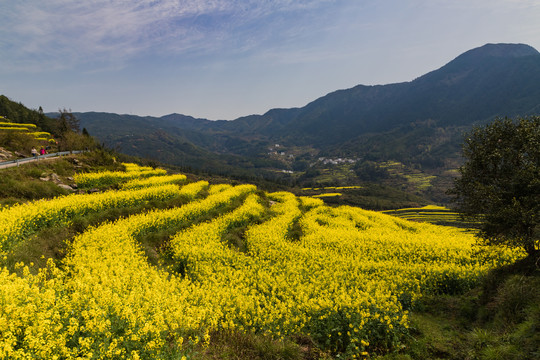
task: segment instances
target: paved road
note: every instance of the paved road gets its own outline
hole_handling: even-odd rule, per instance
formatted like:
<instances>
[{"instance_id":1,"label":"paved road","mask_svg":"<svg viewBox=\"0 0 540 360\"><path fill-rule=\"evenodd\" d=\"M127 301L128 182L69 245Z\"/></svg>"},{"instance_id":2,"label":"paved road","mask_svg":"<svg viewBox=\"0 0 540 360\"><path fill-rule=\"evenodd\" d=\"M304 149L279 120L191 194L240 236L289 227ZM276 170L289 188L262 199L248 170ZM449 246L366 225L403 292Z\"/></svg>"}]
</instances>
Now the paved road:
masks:
<instances>
[{"instance_id":1,"label":"paved road","mask_svg":"<svg viewBox=\"0 0 540 360\"><path fill-rule=\"evenodd\" d=\"M19 166L22 164L31 163L31 162L48 160L52 159L56 159L62 156L84 152L82 151L66 151L64 152L60 152L43 155L40 155L36 157L32 157L20 159L15 160L11 161L0 162L0 169L17 166Z\"/></svg>"},{"instance_id":2,"label":"paved road","mask_svg":"<svg viewBox=\"0 0 540 360\"><path fill-rule=\"evenodd\" d=\"M35 158L29 158L21 159L19 160L24 160L26 161L14 162L9 162L3 163L5 162L0 162L0 169L18 166L20 165L37 161L42 161L59 158L61 156L52 156L54 157L40 158L41 159Z\"/></svg>"}]
</instances>

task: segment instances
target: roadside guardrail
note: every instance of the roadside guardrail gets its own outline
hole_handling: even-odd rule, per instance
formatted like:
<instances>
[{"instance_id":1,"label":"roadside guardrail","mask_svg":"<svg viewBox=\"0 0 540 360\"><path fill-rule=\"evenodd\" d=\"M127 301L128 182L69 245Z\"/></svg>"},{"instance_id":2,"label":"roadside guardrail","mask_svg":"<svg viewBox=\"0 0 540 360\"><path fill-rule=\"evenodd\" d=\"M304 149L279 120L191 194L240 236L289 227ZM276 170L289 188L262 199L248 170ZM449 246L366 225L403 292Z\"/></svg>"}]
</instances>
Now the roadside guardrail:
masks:
<instances>
[{"instance_id":1,"label":"roadside guardrail","mask_svg":"<svg viewBox=\"0 0 540 360\"><path fill-rule=\"evenodd\" d=\"M34 156L20 159L12 160L8 161L0 162L0 168L6 167L17 166L18 166L25 163L42 160L48 158L68 155L72 154L76 154L84 152L86 150L76 150L72 151L66 151L47 154Z\"/></svg>"}]
</instances>

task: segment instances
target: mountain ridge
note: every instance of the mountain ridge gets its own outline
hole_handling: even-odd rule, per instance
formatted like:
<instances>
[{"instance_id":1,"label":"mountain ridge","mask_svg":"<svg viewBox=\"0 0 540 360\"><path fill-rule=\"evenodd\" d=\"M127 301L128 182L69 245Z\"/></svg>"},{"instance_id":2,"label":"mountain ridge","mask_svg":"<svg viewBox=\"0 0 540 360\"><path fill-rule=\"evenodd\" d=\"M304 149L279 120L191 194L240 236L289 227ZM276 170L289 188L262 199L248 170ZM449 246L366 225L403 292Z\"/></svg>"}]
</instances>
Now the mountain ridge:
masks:
<instances>
[{"instance_id":1,"label":"mountain ridge","mask_svg":"<svg viewBox=\"0 0 540 360\"><path fill-rule=\"evenodd\" d=\"M224 120L212 121L179 114L170 114L159 118L99 113L76 113L90 133L132 155L140 155L197 168L222 162L243 170L255 171L258 176L277 177L276 172L295 170L302 174L314 166L318 157L347 157L358 162L370 162L368 168L386 161L397 161L431 176L438 176L458 167L461 134L472 126L484 124L498 117L513 117L540 114L540 53L527 44L487 44L465 52L439 68L410 81L383 85L358 85L351 88L336 90L312 101L303 107L271 109L261 115L248 115L230 121ZM175 147L189 149L189 153L175 152ZM305 175L293 181L305 181ZM282 147L277 151L274 144L278 144Z\"/></svg>"},{"instance_id":2,"label":"mountain ridge","mask_svg":"<svg viewBox=\"0 0 540 360\"><path fill-rule=\"evenodd\" d=\"M472 77L472 81L485 83L478 88L495 87L489 81L494 71L497 71L497 80L504 76L505 72L514 77L517 67L530 66L531 60L522 58L533 57L540 60L540 53L529 45L521 44L487 44L481 47L470 50L460 55L440 68L408 82L394 83L382 85L358 85L348 89L342 89L331 92L315 100L300 108L280 109L272 109L261 115L247 115L230 121L220 120L213 122L201 118L206 126L243 133L251 131L267 132L268 135L280 135L281 131L296 138L302 133L314 135L312 129L318 130L327 123L338 126L337 131L327 127L323 138L310 136L310 141L328 141L329 134L335 136L334 142L341 142L343 135L357 136L367 131L390 130L397 122L388 120L400 116L410 119L417 115L417 110L426 99L445 96L456 104L462 100L444 93L451 87L459 86L466 79ZM505 114L499 100L484 105L495 110L478 114L470 114L480 122L499 116L515 116L515 113ZM427 109L421 116L425 119L432 118L446 110L440 108ZM536 108L521 105L520 113L532 113ZM385 102L392 102L399 107L384 111ZM358 120L368 119L377 118L378 127L368 121L359 124ZM460 117L451 111L443 119L446 123L451 118ZM479 66L478 61L489 65L489 74ZM513 60L514 64L512 71L508 72L507 58ZM191 129L195 128L182 122L179 126ZM389 123L383 122L387 127L381 126L381 117ZM469 96L468 103L478 101ZM435 83L438 93L432 95ZM537 62L535 70L536 75L540 69ZM185 117L185 115L174 115L176 119ZM481 94L475 92L473 97L478 98ZM519 64L515 64L515 59L519 59ZM327 117L321 116L326 111ZM471 119L464 119L465 124ZM465 87L472 88L469 83ZM501 93L498 98L506 95ZM355 125L352 131L350 125ZM198 129L204 127L199 124Z\"/></svg>"}]
</instances>

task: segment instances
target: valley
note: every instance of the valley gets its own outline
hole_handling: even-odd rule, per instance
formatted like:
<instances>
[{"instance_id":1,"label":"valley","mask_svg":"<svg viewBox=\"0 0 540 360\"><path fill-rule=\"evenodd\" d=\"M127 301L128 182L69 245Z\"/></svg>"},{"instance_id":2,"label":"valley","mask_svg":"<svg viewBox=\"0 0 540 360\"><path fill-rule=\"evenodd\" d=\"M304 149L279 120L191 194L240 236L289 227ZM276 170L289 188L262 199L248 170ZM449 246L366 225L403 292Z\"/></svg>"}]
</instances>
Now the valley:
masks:
<instances>
[{"instance_id":1,"label":"valley","mask_svg":"<svg viewBox=\"0 0 540 360\"><path fill-rule=\"evenodd\" d=\"M371 86L359 85L353 88L335 91L298 108L272 109L262 115L250 115L230 121L211 121L178 114L172 114L157 118L94 112L75 114L85 128L100 141L127 154L145 157L181 167L187 171L200 171L252 181L263 179L293 187L360 185L364 183L374 183L423 198L421 203L406 206L434 203L447 204L449 199L445 194L461 162L460 149L464 132L498 118L533 115L539 111L540 84L540 53L530 46L519 44L487 44L466 52L440 68L409 82ZM387 167L388 162L399 162L401 166ZM357 206L370 207L365 202Z\"/></svg>"},{"instance_id":2,"label":"valley","mask_svg":"<svg viewBox=\"0 0 540 360\"><path fill-rule=\"evenodd\" d=\"M0 155L4 160L37 159L0 170L0 359L178 359L183 360L252 359L323 360L354 359L402 360L439 359L456 360L535 359L540 352L540 282L538 262L538 152L540 97L540 52L524 44L489 44L467 51L439 69L408 82L338 90L298 108L278 109L229 121L213 121L177 114L158 117L67 110L46 114L0 95ZM503 234L489 237L490 219L505 219ZM481 209L462 201L466 190L479 198ZM475 168L463 160L479 153ZM47 152L64 156L44 161ZM507 116L516 120L492 121ZM35 148L44 149L40 159Z\"/></svg>"}]
</instances>

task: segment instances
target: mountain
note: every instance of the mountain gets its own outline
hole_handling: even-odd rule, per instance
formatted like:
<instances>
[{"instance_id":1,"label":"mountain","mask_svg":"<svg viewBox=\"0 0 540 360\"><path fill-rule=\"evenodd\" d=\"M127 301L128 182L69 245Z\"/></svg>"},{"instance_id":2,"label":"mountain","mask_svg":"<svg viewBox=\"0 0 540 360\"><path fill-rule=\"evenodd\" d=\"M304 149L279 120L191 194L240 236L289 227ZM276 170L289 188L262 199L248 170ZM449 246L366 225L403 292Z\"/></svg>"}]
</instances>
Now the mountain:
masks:
<instances>
[{"instance_id":1,"label":"mountain","mask_svg":"<svg viewBox=\"0 0 540 360\"><path fill-rule=\"evenodd\" d=\"M463 132L473 125L485 123L497 117L523 116L540 113L540 52L525 44L487 44L466 52L440 68L408 82L370 86L361 85L327 94L301 108L273 109L262 115L250 115L231 121L211 121L178 114L171 114L160 118L100 113L80 113L76 114L91 134L127 153L153 157L159 160L212 171L215 165L208 166L209 160L238 169L256 171L258 175L275 177L275 169L302 170L315 166L319 157L347 157L355 160L357 175L363 165L379 167L385 162L396 161L403 163L408 170L415 169L430 176L439 176L459 165L459 146ZM282 146L276 150L275 144Z\"/></svg>"},{"instance_id":2,"label":"mountain","mask_svg":"<svg viewBox=\"0 0 540 360\"><path fill-rule=\"evenodd\" d=\"M292 118L282 130L282 137L289 133L289 138L302 138L304 143L334 144L349 140L365 133L387 131L404 124L431 119L443 126L464 125L486 121L498 116L513 116L519 114L528 114L540 111L540 53L526 45L489 44L480 48L468 51L443 67L410 82L386 85L370 86L359 85L351 89L336 91L314 101L306 106Z\"/></svg>"}]
</instances>

